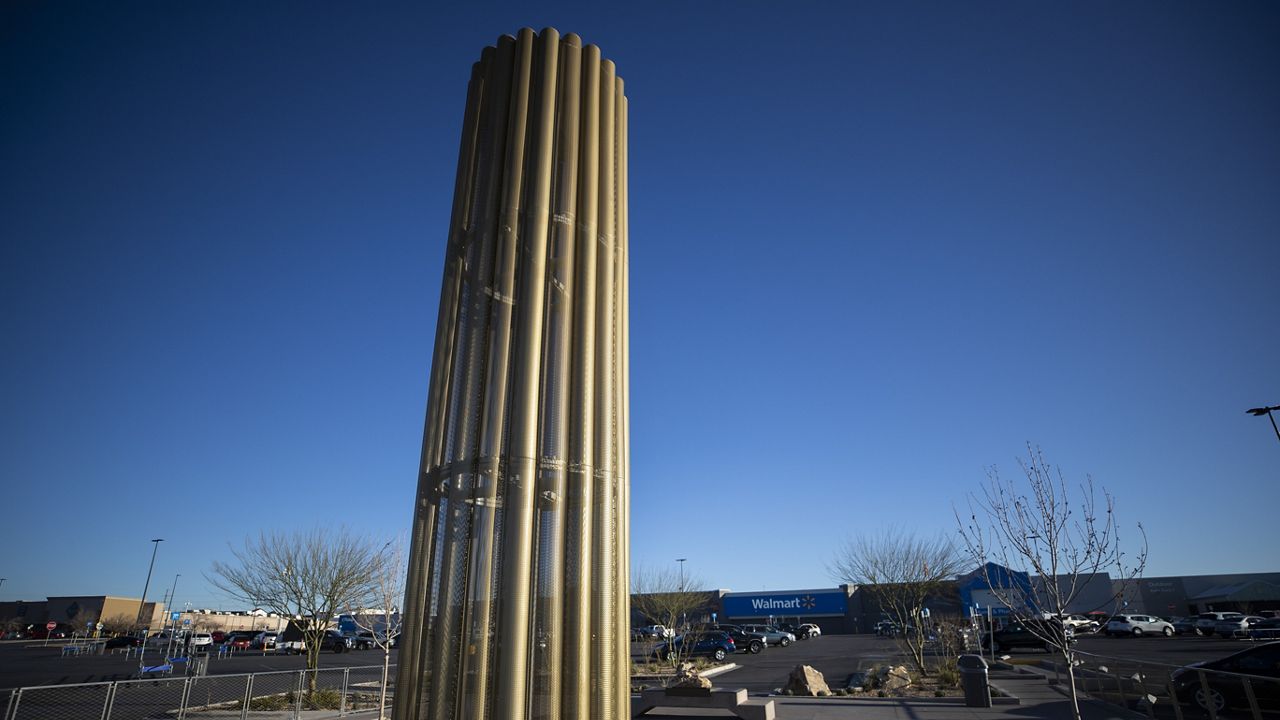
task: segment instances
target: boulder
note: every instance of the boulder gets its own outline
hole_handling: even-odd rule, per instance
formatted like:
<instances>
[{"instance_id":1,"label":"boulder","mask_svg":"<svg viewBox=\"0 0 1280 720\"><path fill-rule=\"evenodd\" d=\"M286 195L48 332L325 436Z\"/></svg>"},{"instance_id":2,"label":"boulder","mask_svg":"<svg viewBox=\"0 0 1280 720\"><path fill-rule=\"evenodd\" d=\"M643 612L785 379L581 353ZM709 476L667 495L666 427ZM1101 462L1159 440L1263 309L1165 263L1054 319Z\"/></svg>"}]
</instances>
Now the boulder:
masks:
<instances>
[{"instance_id":1,"label":"boulder","mask_svg":"<svg viewBox=\"0 0 1280 720\"><path fill-rule=\"evenodd\" d=\"M791 672L783 692L798 696L829 696L831 692L821 672L808 665L798 665Z\"/></svg>"},{"instance_id":2,"label":"boulder","mask_svg":"<svg viewBox=\"0 0 1280 720\"><path fill-rule=\"evenodd\" d=\"M713 687L711 681L700 674L691 663L682 662L677 668L674 676L667 689L686 689L709 690Z\"/></svg>"},{"instance_id":3,"label":"boulder","mask_svg":"<svg viewBox=\"0 0 1280 720\"><path fill-rule=\"evenodd\" d=\"M905 666L884 667L880 674L880 687L887 691L895 691L910 686L912 682L909 672Z\"/></svg>"}]
</instances>

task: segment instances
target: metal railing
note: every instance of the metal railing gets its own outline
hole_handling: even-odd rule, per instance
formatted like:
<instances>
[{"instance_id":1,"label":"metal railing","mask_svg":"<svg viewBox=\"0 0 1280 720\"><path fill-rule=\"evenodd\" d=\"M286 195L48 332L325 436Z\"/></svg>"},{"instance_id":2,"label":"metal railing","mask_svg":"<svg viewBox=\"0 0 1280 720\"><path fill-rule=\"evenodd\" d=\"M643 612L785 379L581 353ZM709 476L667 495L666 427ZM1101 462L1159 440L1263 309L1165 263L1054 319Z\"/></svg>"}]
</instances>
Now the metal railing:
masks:
<instances>
[{"instance_id":1,"label":"metal railing","mask_svg":"<svg viewBox=\"0 0 1280 720\"><path fill-rule=\"evenodd\" d=\"M236 720L299 718L307 711L326 711L326 717L342 717L355 712L377 710L381 689L382 665L230 675L203 675L17 688L0 697L1 720L141 720L160 717L181 720ZM388 680L388 711L394 691L395 665L391 665Z\"/></svg>"},{"instance_id":2,"label":"metal railing","mask_svg":"<svg viewBox=\"0 0 1280 720\"><path fill-rule=\"evenodd\" d=\"M1232 671L1194 666L1180 666L1132 658L1099 655L1075 650L1075 684L1078 691L1091 697L1141 713L1154 720L1189 720L1193 718L1250 718L1257 720L1280 718L1280 678L1250 673L1252 666L1247 659L1236 662ZM1056 681L1066 683L1065 668L1055 662L1053 666ZM1277 660L1269 660L1269 671L1260 667L1256 671L1275 673ZM1255 662L1266 664L1266 660L1259 658Z\"/></svg>"}]
</instances>

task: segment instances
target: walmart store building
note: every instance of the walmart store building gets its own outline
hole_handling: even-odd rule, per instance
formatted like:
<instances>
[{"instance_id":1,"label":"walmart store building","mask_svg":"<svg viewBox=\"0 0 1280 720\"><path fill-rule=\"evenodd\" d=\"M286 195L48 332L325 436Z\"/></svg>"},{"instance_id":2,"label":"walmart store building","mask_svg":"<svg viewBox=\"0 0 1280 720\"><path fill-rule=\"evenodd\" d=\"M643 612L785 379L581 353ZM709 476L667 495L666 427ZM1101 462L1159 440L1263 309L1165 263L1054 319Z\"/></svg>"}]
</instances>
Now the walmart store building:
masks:
<instances>
[{"instance_id":1,"label":"walmart store building","mask_svg":"<svg viewBox=\"0 0 1280 720\"><path fill-rule=\"evenodd\" d=\"M1280 573L1260 573L1143 578L1123 589L1104 572L1090 579L1073 612L1116 609L1115 595L1119 592L1126 611L1160 615L1182 615L1215 610L1254 612L1261 610L1280 610ZM842 585L834 588L752 592L712 591L698 621L736 623L815 623L827 634L873 633L876 623L886 616L871 592L861 591L857 585ZM967 607L984 601L983 584L988 574L976 571L956 579L956 584L926 602L933 614L963 616ZM642 618L634 618L635 624L649 624Z\"/></svg>"}]
</instances>

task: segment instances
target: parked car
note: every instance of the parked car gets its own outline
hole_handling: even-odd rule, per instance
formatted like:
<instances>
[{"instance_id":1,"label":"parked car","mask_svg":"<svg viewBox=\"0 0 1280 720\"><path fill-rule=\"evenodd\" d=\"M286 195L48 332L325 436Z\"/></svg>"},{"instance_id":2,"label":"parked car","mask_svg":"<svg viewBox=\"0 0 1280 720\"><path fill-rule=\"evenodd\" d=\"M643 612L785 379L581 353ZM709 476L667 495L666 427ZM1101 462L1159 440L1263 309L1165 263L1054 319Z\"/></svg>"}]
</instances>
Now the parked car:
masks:
<instances>
[{"instance_id":1,"label":"parked car","mask_svg":"<svg viewBox=\"0 0 1280 720\"><path fill-rule=\"evenodd\" d=\"M999 652L1020 647L1037 648L1053 653L1056 649L1055 638L1062 638L1069 642L1075 642L1074 632L1055 619L1022 621L1017 620L1010 622L993 633L987 633L982 639L982 647Z\"/></svg>"},{"instance_id":2,"label":"parked car","mask_svg":"<svg viewBox=\"0 0 1280 720\"><path fill-rule=\"evenodd\" d=\"M1197 633L1201 635L1213 635L1218 622L1234 618L1243 617L1243 613L1233 612L1207 612L1199 614L1196 623Z\"/></svg>"},{"instance_id":3,"label":"parked car","mask_svg":"<svg viewBox=\"0 0 1280 720\"><path fill-rule=\"evenodd\" d=\"M1189 634L1193 635L1197 633L1196 623L1199 618L1196 616L1190 616L1186 617L1175 617L1170 621L1174 628L1175 634L1180 635Z\"/></svg>"},{"instance_id":4,"label":"parked car","mask_svg":"<svg viewBox=\"0 0 1280 720\"><path fill-rule=\"evenodd\" d=\"M212 639L215 644L221 644L225 641L227 634L226 632L219 630L215 630L210 633Z\"/></svg>"},{"instance_id":5,"label":"parked car","mask_svg":"<svg viewBox=\"0 0 1280 720\"><path fill-rule=\"evenodd\" d=\"M1280 640L1280 618L1265 618L1253 626L1249 631L1249 638L1256 640Z\"/></svg>"},{"instance_id":6,"label":"parked car","mask_svg":"<svg viewBox=\"0 0 1280 720\"><path fill-rule=\"evenodd\" d=\"M768 644L767 638L763 634L748 632L740 626L724 624L698 626L695 631L700 634L705 634L711 632L725 632L732 638L738 651L746 652L752 654L757 654L767 648Z\"/></svg>"},{"instance_id":7,"label":"parked car","mask_svg":"<svg viewBox=\"0 0 1280 720\"><path fill-rule=\"evenodd\" d=\"M1121 614L1113 617L1107 624L1104 631L1108 637L1127 636L1139 637L1148 634L1162 634L1166 636L1172 636L1174 632L1173 624L1154 616L1134 614Z\"/></svg>"},{"instance_id":8,"label":"parked car","mask_svg":"<svg viewBox=\"0 0 1280 720\"><path fill-rule=\"evenodd\" d=\"M677 636L660 644L653 649L652 656L660 660L666 660L672 652L686 653L685 644L686 640L692 643L692 648L686 652L691 656L709 656L719 661L736 652L737 648L733 640L725 631L710 631L705 633L698 634L696 639L693 634Z\"/></svg>"},{"instance_id":9,"label":"parked car","mask_svg":"<svg viewBox=\"0 0 1280 720\"><path fill-rule=\"evenodd\" d=\"M1216 634L1228 639L1240 637L1249 637L1248 631L1254 626L1265 619L1259 616L1242 616L1238 618L1229 618L1221 621L1216 624L1214 630Z\"/></svg>"},{"instance_id":10,"label":"parked car","mask_svg":"<svg viewBox=\"0 0 1280 720\"><path fill-rule=\"evenodd\" d=\"M228 647L236 649L251 649L253 642L254 634L247 632L233 632L225 636L223 644Z\"/></svg>"},{"instance_id":11,"label":"parked car","mask_svg":"<svg viewBox=\"0 0 1280 720\"><path fill-rule=\"evenodd\" d=\"M129 636L125 635L108 639L104 646L107 649L111 649L137 647L142 645L142 640L135 636Z\"/></svg>"},{"instance_id":12,"label":"parked car","mask_svg":"<svg viewBox=\"0 0 1280 720\"><path fill-rule=\"evenodd\" d=\"M349 639L351 647L357 650L367 650L373 648L375 644L373 633L371 631L364 630L353 633L345 633Z\"/></svg>"},{"instance_id":13,"label":"parked car","mask_svg":"<svg viewBox=\"0 0 1280 720\"><path fill-rule=\"evenodd\" d=\"M1217 660L1192 664L1174 671L1171 676L1172 689L1181 703L1196 705L1205 711L1212 707L1216 714L1231 709L1251 710L1242 680L1237 674L1241 674L1276 679L1272 681L1256 680L1249 683L1260 710L1267 712L1280 711L1280 642L1268 642ZM1202 685L1198 669L1217 672L1203 672L1208 687L1207 692Z\"/></svg>"},{"instance_id":14,"label":"parked car","mask_svg":"<svg viewBox=\"0 0 1280 720\"><path fill-rule=\"evenodd\" d=\"M637 639L643 640L648 639L668 639L674 637L675 632L671 629L659 624L644 626L637 628L633 631L633 636Z\"/></svg>"},{"instance_id":15,"label":"parked car","mask_svg":"<svg viewBox=\"0 0 1280 720\"><path fill-rule=\"evenodd\" d=\"M191 635L190 640L190 650L193 652L207 652L213 647L213 640L211 634L201 632Z\"/></svg>"},{"instance_id":16,"label":"parked car","mask_svg":"<svg viewBox=\"0 0 1280 720\"><path fill-rule=\"evenodd\" d=\"M890 620L880 620L875 627L875 633L879 636L893 637L899 634L900 631L896 623Z\"/></svg>"},{"instance_id":17,"label":"parked car","mask_svg":"<svg viewBox=\"0 0 1280 720\"><path fill-rule=\"evenodd\" d=\"M273 631L264 631L256 634L253 638L252 643L252 647L257 649L270 650L274 649L278 638L278 633Z\"/></svg>"},{"instance_id":18,"label":"parked car","mask_svg":"<svg viewBox=\"0 0 1280 720\"><path fill-rule=\"evenodd\" d=\"M797 632L794 634L799 638L808 638L819 637L822 633L821 629L817 624L811 623L804 623L797 627Z\"/></svg>"},{"instance_id":19,"label":"parked car","mask_svg":"<svg viewBox=\"0 0 1280 720\"><path fill-rule=\"evenodd\" d=\"M1071 614L1060 617L1065 626L1071 628L1076 635L1097 632L1101 627L1098 622L1081 614Z\"/></svg>"},{"instance_id":20,"label":"parked car","mask_svg":"<svg viewBox=\"0 0 1280 720\"><path fill-rule=\"evenodd\" d=\"M747 624L741 626L744 631L763 635L769 644L775 644L784 647L788 646L796 640L795 635L791 633L783 631L771 626Z\"/></svg>"}]
</instances>

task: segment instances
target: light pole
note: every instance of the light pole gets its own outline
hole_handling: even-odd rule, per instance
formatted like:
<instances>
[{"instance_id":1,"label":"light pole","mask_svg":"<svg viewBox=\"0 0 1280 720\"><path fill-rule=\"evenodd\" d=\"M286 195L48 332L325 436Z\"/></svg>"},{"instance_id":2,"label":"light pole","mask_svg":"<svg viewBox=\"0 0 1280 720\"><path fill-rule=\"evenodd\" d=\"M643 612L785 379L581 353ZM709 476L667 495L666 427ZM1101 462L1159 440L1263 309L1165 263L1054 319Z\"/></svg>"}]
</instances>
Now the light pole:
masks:
<instances>
[{"instance_id":1,"label":"light pole","mask_svg":"<svg viewBox=\"0 0 1280 720\"><path fill-rule=\"evenodd\" d=\"M139 654L139 672L145 666L143 660L150 620L148 619L147 624L143 627L142 622L145 609L146 597L154 565L155 558L158 550L158 545L164 539L159 538L150 540L153 542L153 552L150 563L137 617L136 622L142 629L142 643Z\"/></svg>"},{"instance_id":2,"label":"light pole","mask_svg":"<svg viewBox=\"0 0 1280 720\"><path fill-rule=\"evenodd\" d=\"M682 596L685 592L685 585L684 564L687 560L687 558L677 558L680 570L680 592ZM687 623L687 613L682 615L682 632ZM680 601L683 607L684 602L683 596Z\"/></svg>"},{"instance_id":3,"label":"light pole","mask_svg":"<svg viewBox=\"0 0 1280 720\"><path fill-rule=\"evenodd\" d=\"M1267 415L1276 433L1278 439L1280 439L1280 428L1277 424L1272 411L1280 410L1280 406L1269 406L1265 407L1253 408L1246 411L1249 414L1257 416Z\"/></svg>"},{"instance_id":4,"label":"light pole","mask_svg":"<svg viewBox=\"0 0 1280 720\"><path fill-rule=\"evenodd\" d=\"M166 610L171 610L172 605L176 604L176 586L181 574L176 574L175 579L170 592L168 596L170 600L165 604ZM177 621L176 619L171 622L171 628L169 632L169 637L168 648L171 648L177 631ZM169 654L169 649L166 649L166 655Z\"/></svg>"}]
</instances>

